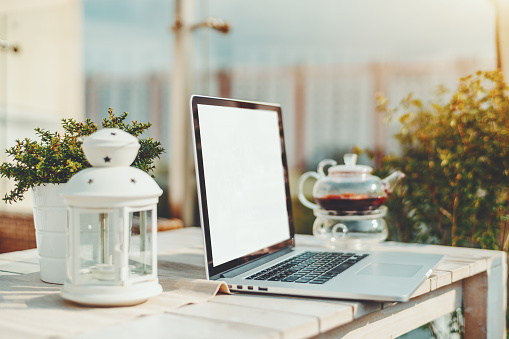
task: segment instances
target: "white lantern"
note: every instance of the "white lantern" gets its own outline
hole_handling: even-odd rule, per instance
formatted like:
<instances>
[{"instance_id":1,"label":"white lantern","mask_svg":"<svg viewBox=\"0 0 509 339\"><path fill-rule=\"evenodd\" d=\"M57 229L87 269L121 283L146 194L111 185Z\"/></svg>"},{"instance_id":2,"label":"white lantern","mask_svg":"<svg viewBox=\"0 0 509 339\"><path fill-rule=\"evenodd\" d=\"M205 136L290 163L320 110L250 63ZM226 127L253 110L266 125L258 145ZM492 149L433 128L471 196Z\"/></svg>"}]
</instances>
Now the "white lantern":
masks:
<instances>
[{"instance_id":1,"label":"white lantern","mask_svg":"<svg viewBox=\"0 0 509 339\"><path fill-rule=\"evenodd\" d=\"M152 177L143 171L129 166L135 159L140 146L136 137L119 129L111 128L100 130L84 139L82 147L86 158L93 167L80 171L70 179L62 192L68 211L67 250L67 275L61 293L63 298L85 305L110 306L121 306L138 304L162 292L157 276L157 252L156 247L157 225L157 203L162 191ZM132 234L139 226L139 235Z\"/></svg>"}]
</instances>

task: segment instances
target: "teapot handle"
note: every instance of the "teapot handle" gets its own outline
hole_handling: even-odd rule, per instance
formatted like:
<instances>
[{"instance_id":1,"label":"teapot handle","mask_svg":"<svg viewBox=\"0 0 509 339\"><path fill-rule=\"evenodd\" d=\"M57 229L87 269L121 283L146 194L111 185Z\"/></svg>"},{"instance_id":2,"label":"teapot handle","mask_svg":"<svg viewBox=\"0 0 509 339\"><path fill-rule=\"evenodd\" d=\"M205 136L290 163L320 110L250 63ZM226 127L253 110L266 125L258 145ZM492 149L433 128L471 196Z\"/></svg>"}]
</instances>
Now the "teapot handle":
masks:
<instances>
[{"instance_id":1,"label":"teapot handle","mask_svg":"<svg viewBox=\"0 0 509 339\"><path fill-rule=\"evenodd\" d=\"M322 176L326 176L325 172L324 171L325 166L333 166L337 165L337 162L334 160L328 159L327 159L320 161L320 163L318 165L318 173Z\"/></svg>"},{"instance_id":2,"label":"teapot handle","mask_svg":"<svg viewBox=\"0 0 509 339\"><path fill-rule=\"evenodd\" d=\"M311 209L315 209L320 207L316 204L312 203L308 200L306 198L303 193L304 183L309 177L314 177L317 181L320 177L320 175L315 172L311 171L305 173L300 177L298 185L299 189L298 197L301 203L305 206Z\"/></svg>"}]
</instances>

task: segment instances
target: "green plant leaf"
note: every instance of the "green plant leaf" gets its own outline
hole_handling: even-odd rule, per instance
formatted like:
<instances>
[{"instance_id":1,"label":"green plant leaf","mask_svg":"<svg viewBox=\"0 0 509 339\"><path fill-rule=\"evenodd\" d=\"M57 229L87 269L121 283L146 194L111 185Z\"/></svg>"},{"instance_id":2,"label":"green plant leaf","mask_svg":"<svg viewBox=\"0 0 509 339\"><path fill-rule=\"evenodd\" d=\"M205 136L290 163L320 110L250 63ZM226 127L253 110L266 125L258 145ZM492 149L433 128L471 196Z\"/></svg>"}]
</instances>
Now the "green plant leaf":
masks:
<instances>
[{"instance_id":1,"label":"green plant leaf","mask_svg":"<svg viewBox=\"0 0 509 339\"><path fill-rule=\"evenodd\" d=\"M15 185L13 190L5 194L3 200L7 203L16 202L22 200L25 192L34 187L47 183L65 183L77 172L90 166L83 153L81 146L83 137L90 135L98 130L98 125L88 119L83 122L78 122L73 119L62 119L61 123L64 131L63 135L40 128L34 128L38 141L33 141L29 139L17 140L15 146L5 150L11 161L0 164L0 176L13 180ZM134 162L133 166L149 173L155 169L154 161L164 153L164 149L159 142L148 138L139 140L140 144L140 150ZM137 137L150 128L151 123L139 123L135 121L126 124L128 113L124 112L121 116L116 116L110 107L108 117L102 121L102 128L119 128Z\"/></svg>"}]
</instances>

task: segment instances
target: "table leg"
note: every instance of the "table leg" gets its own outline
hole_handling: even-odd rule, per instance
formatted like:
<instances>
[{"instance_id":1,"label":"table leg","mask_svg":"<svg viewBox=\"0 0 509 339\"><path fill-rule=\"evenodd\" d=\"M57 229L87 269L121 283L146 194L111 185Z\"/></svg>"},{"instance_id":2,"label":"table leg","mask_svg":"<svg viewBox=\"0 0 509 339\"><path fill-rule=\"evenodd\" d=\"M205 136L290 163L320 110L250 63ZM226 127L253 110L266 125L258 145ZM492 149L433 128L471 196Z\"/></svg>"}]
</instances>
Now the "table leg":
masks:
<instances>
[{"instance_id":1,"label":"table leg","mask_svg":"<svg viewBox=\"0 0 509 339\"><path fill-rule=\"evenodd\" d=\"M465 339L473 338L477 339L482 338L506 338L506 323L507 299L507 265L504 259L501 264L488 268L488 271L483 272L468 278L463 281L463 307L465 322Z\"/></svg>"},{"instance_id":2,"label":"table leg","mask_svg":"<svg viewBox=\"0 0 509 339\"><path fill-rule=\"evenodd\" d=\"M487 272L483 272L468 278L463 281L463 308L465 327L465 339L478 339L487 337L487 307L488 285L488 281Z\"/></svg>"}]
</instances>

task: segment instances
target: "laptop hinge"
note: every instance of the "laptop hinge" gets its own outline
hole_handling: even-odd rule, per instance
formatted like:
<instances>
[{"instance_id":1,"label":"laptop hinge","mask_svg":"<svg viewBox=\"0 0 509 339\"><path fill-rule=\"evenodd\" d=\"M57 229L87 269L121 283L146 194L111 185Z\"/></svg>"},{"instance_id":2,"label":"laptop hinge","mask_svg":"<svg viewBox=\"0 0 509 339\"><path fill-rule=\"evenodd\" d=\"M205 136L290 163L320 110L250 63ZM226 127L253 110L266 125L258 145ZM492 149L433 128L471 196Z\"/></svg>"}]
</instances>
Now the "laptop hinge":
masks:
<instances>
[{"instance_id":1,"label":"laptop hinge","mask_svg":"<svg viewBox=\"0 0 509 339\"><path fill-rule=\"evenodd\" d=\"M264 256L235 268L221 273L211 277L210 279L215 280L222 278L231 278L248 271L259 266L284 255L292 251L293 249L292 247L288 247L268 255Z\"/></svg>"}]
</instances>

